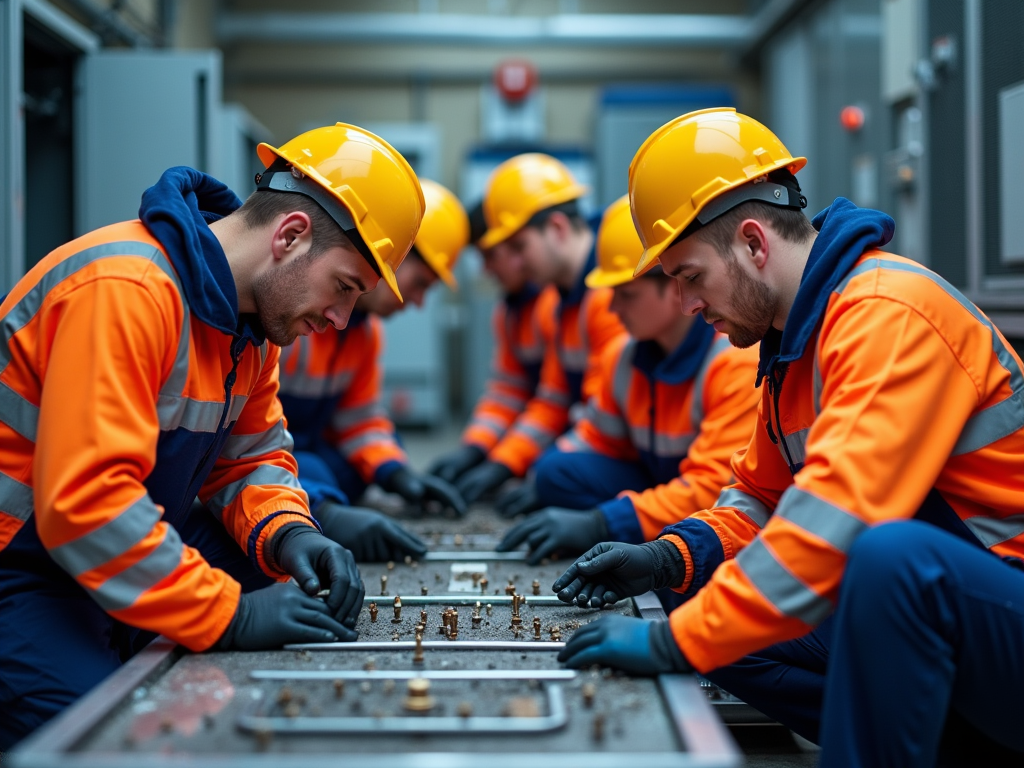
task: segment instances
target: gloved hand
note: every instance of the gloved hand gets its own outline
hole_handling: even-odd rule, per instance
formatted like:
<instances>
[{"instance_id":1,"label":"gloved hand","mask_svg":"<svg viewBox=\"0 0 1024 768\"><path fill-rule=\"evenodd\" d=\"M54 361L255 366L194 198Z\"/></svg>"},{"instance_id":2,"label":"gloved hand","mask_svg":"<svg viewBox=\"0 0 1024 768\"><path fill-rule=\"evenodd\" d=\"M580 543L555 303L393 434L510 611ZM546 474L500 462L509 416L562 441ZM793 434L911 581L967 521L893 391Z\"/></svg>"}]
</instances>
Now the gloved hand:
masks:
<instances>
[{"instance_id":1,"label":"gloved hand","mask_svg":"<svg viewBox=\"0 0 1024 768\"><path fill-rule=\"evenodd\" d=\"M527 478L519 487L504 494L497 500L496 507L500 515L505 518L511 518L523 514L528 514L540 508L537 497L536 485L532 478Z\"/></svg>"},{"instance_id":2,"label":"gloved hand","mask_svg":"<svg viewBox=\"0 0 1024 768\"><path fill-rule=\"evenodd\" d=\"M570 667L581 668L596 664L613 667L637 675L651 675L688 672L692 671L692 667L679 649L672 635L668 622L660 621L656 622L613 614L601 618L578 629L558 655L557 659Z\"/></svg>"},{"instance_id":3,"label":"gloved hand","mask_svg":"<svg viewBox=\"0 0 1024 768\"><path fill-rule=\"evenodd\" d=\"M679 551L670 541L658 540L640 545L634 545L616 542L598 544L578 559L551 585L560 601L574 603L581 607L599 608L606 604L611 604L623 598L639 595L651 590L682 585L685 578L685 564Z\"/></svg>"},{"instance_id":4,"label":"gloved hand","mask_svg":"<svg viewBox=\"0 0 1024 768\"><path fill-rule=\"evenodd\" d=\"M608 538L608 532L604 517L600 510L581 511L549 506L512 528L497 546L496 551L512 551L525 542L531 550L526 562L534 566L556 551L566 555L574 555L585 551Z\"/></svg>"},{"instance_id":5,"label":"gloved hand","mask_svg":"<svg viewBox=\"0 0 1024 768\"><path fill-rule=\"evenodd\" d=\"M351 553L315 529L303 523L289 523L276 532L270 541L268 550L271 564L293 577L301 590L311 597L316 596L322 586L329 585L330 592L326 602L329 614L346 627L354 628L362 606L365 590Z\"/></svg>"},{"instance_id":6,"label":"gloved hand","mask_svg":"<svg viewBox=\"0 0 1024 768\"><path fill-rule=\"evenodd\" d=\"M462 495L467 504L472 504L486 493L496 488L513 476L513 472L506 466L497 462L486 461L464 473L456 483L456 487Z\"/></svg>"},{"instance_id":7,"label":"gloved hand","mask_svg":"<svg viewBox=\"0 0 1024 768\"><path fill-rule=\"evenodd\" d=\"M486 452L478 446L468 444L464 444L457 449L437 459L428 470L428 474L435 476L449 483L454 483L463 473L482 462L486 457Z\"/></svg>"},{"instance_id":8,"label":"gloved hand","mask_svg":"<svg viewBox=\"0 0 1024 768\"><path fill-rule=\"evenodd\" d=\"M214 647L218 650L260 650L281 648L285 643L351 641L358 637L356 632L343 626L334 619L324 601L308 595L291 583L278 583L255 591L241 594L234 617Z\"/></svg>"},{"instance_id":9,"label":"gloved hand","mask_svg":"<svg viewBox=\"0 0 1024 768\"><path fill-rule=\"evenodd\" d=\"M426 544L385 515L369 509L343 506L326 500L315 510L314 515L320 524L325 536L349 550L357 562L382 562L392 560L402 560L407 554L418 560L428 551Z\"/></svg>"},{"instance_id":10,"label":"gloved hand","mask_svg":"<svg viewBox=\"0 0 1024 768\"><path fill-rule=\"evenodd\" d=\"M384 490L400 495L408 502L422 507L428 501L438 501L444 509L451 509L460 517L465 515L467 510L466 503L456 488L447 482L429 475L418 475L408 468L403 466L391 472L381 484Z\"/></svg>"}]
</instances>

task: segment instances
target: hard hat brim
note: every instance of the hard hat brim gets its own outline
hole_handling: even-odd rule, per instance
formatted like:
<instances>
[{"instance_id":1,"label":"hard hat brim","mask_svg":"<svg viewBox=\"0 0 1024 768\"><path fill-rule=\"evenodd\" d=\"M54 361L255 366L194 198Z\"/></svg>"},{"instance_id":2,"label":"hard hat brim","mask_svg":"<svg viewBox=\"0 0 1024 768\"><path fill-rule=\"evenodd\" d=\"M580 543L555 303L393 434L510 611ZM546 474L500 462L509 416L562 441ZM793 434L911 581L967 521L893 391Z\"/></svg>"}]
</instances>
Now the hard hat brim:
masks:
<instances>
[{"instance_id":1,"label":"hard hat brim","mask_svg":"<svg viewBox=\"0 0 1024 768\"><path fill-rule=\"evenodd\" d=\"M634 281L633 270L629 268L611 271L598 266L589 272L585 278L585 285L589 288L600 288L613 287Z\"/></svg>"},{"instance_id":2,"label":"hard hat brim","mask_svg":"<svg viewBox=\"0 0 1024 768\"><path fill-rule=\"evenodd\" d=\"M576 184L539 200L536 209L510 219L495 227L489 227L478 241L478 248L489 249L507 240L527 225L532 217L543 210L583 197L589 192L589 188L584 185Z\"/></svg>"},{"instance_id":3,"label":"hard hat brim","mask_svg":"<svg viewBox=\"0 0 1024 768\"><path fill-rule=\"evenodd\" d=\"M353 211L346 201L330 185L322 185L327 192L342 205L352 218L358 231L375 262L382 278L398 299L405 303L399 289L394 271L380 255L370 234L365 232L357 212ZM316 178L321 178L315 169L301 162L287 157L276 148L266 143L260 143L257 147L257 155L266 168L270 167L276 159L280 158L291 164L307 175Z\"/></svg>"},{"instance_id":4,"label":"hard hat brim","mask_svg":"<svg viewBox=\"0 0 1024 768\"><path fill-rule=\"evenodd\" d=\"M458 291L458 283L453 273L447 266L447 260L442 255L432 251L420 243L416 243L415 248L424 261L433 272L444 282L447 287L453 291Z\"/></svg>"}]
</instances>

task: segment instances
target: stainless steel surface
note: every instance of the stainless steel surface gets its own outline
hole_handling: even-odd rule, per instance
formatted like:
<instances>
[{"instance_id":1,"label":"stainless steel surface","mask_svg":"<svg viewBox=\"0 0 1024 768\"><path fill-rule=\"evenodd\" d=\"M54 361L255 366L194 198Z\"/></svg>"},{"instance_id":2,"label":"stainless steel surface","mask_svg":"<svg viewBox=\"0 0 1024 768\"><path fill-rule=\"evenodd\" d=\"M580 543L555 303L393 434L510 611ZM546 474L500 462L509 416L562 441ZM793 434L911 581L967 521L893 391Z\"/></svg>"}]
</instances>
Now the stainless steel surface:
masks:
<instances>
[{"instance_id":1,"label":"stainless steel surface","mask_svg":"<svg viewBox=\"0 0 1024 768\"><path fill-rule=\"evenodd\" d=\"M400 679L404 680L420 678L432 680L571 680L576 678L578 673L573 670L473 670L465 671L429 670L389 671L371 670L317 670L313 671L291 670L254 670L249 676L256 680L337 680L368 681L390 679Z\"/></svg>"},{"instance_id":2,"label":"stainless steel surface","mask_svg":"<svg viewBox=\"0 0 1024 768\"><path fill-rule=\"evenodd\" d=\"M565 646L565 642L539 641L465 641L461 640L451 641L444 640L440 641L424 641L421 646L426 650L448 650L457 651L480 650L501 650L526 652L558 650ZM330 651L369 651L412 650L415 646L415 641L356 641L352 642L298 644L285 645L285 650Z\"/></svg>"}]
</instances>

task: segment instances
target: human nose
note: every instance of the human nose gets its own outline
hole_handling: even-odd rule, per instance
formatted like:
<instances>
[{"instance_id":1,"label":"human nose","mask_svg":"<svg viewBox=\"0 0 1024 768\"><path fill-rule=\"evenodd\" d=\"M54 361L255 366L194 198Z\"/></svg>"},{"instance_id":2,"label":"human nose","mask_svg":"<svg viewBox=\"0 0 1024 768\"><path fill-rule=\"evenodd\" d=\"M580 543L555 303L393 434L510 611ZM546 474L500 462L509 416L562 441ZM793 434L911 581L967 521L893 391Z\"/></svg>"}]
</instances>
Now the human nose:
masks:
<instances>
[{"instance_id":1,"label":"human nose","mask_svg":"<svg viewBox=\"0 0 1024 768\"><path fill-rule=\"evenodd\" d=\"M348 324L357 296L330 307L325 311L324 316L336 330L343 330Z\"/></svg>"},{"instance_id":2,"label":"human nose","mask_svg":"<svg viewBox=\"0 0 1024 768\"><path fill-rule=\"evenodd\" d=\"M697 296L688 293L681 283L678 284L679 290L679 301L681 310L684 315L695 315L699 313L707 307L707 303Z\"/></svg>"}]
</instances>

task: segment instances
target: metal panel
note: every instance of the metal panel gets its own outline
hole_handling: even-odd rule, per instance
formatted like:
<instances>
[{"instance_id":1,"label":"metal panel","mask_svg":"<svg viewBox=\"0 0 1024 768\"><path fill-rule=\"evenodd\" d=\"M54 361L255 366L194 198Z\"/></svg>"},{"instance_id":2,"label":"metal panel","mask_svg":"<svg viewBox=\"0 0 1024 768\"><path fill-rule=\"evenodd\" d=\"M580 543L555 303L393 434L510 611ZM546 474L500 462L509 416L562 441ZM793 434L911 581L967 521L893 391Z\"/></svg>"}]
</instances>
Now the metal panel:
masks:
<instances>
[{"instance_id":1,"label":"metal panel","mask_svg":"<svg viewBox=\"0 0 1024 768\"><path fill-rule=\"evenodd\" d=\"M214 155L220 151L218 126L221 96L221 56L217 51L187 52L105 50L86 57L82 67L80 96L76 111L76 125L81 148L76 159L77 173L76 229L79 233L137 216L141 194L158 179L166 168L182 164L206 171L213 171Z\"/></svg>"},{"instance_id":2,"label":"metal panel","mask_svg":"<svg viewBox=\"0 0 1024 768\"><path fill-rule=\"evenodd\" d=\"M24 139L21 112L22 65L22 12L19 0L0 0L0 253L4 262L0 266L0 291L6 294L24 273Z\"/></svg>"},{"instance_id":3,"label":"metal panel","mask_svg":"<svg viewBox=\"0 0 1024 768\"><path fill-rule=\"evenodd\" d=\"M1024 261L1024 239L1020 235L1019 224L1024 218L1024 146L1020 139L1021 126L1024 126L1024 83L1002 90L999 94L999 115L1000 131L999 136L1000 162L1000 258L1005 263L1016 263Z\"/></svg>"},{"instance_id":4,"label":"metal panel","mask_svg":"<svg viewBox=\"0 0 1024 768\"><path fill-rule=\"evenodd\" d=\"M227 185L244 201L255 189L254 175L264 168L256 153L256 147L261 142L273 143L273 136L269 130L255 119L241 104L224 104L221 109L220 129L221 149L213 158L212 174Z\"/></svg>"}]
</instances>

